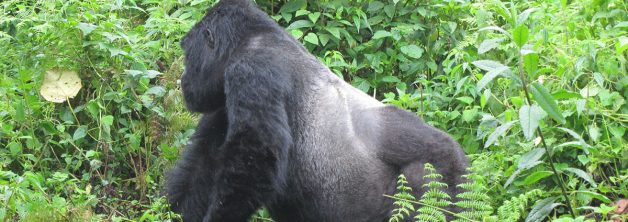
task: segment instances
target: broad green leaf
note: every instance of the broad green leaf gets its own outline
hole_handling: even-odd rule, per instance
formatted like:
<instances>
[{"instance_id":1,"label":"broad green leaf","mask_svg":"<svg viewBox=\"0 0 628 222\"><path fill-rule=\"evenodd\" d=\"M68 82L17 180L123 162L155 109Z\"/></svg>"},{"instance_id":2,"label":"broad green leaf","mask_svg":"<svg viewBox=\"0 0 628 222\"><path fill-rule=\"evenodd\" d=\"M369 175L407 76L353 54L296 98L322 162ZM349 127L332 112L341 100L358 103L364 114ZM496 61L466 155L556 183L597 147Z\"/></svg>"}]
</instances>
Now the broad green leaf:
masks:
<instances>
[{"instance_id":1,"label":"broad green leaf","mask_svg":"<svg viewBox=\"0 0 628 222\"><path fill-rule=\"evenodd\" d=\"M307 20L297 20L289 25L286 29L286 30L290 30L303 28L308 27L308 28L313 26L313 23L311 21Z\"/></svg>"},{"instance_id":2,"label":"broad green leaf","mask_svg":"<svg viewBox=\"0 0 628 222\"><path fill-rule=\"evenodd\" d=\"M393 35L389 32L384 30L378 30L373 36L372 38L375 39L379 39L392 36Z\"/></svg>"},{"instance_id":3,"label":"broad green leaf","mask_svg":"<svg viewBox=\"0 0 628 222\"><path fill-rule=\"evenodd\" d=\"M493 39L488 39L483 41L478 48L478 54L482 54L491 50L499 46L500 44L504 39L502 38L495 38Z\"/></svg>"},{"instance_id":4,"label":"broad green leaf","mask_svg":"<svg viewBox=\"0 0 628 222\"><path fill-rule=\"evenodd\" d=\"M556 197L551 197L541 200L537 201L530 212L525 220L527 222L539 222L544 220L550 213L556 207L562 204L558 203L555 203Z\"/></svg>"},{"instance_id":5,"label":"broad green leaf","mask_svg":"<svg viewBox=\"0 0 628 222\"><path fill-rule=\"evenodd\" d=\"M581 99L582 97L579 93L568 91L564 89L560 89L557 91L552 93L552 97L556 99L557 100L568 100L574 98L576 98Z\"/></svg>"},{"instance_id":6,"label":"broad green leaf","mask_svg":"<svg viewBox=\"0 0 628 222\"><path fill-rule=\"evenodd\" d=\"M587 143L586 142L581 136L581 135L577 133L570 129L561 127L559 127L557 128L567 133L576 139L580 145L584 148L589 148L592 146Z\"/></svg>"},{"instance_id":7,"label":"broad green leaf","mask_svg":"<svg viewBox=\"0 0 628 222\"><path fill-rule=\"evenodd\" d=\"M394 83L402 81L398 78L394 76L385 76L381 78L381 81L385 82Z\"/></svg>"},{"instance_id":8,"label":"broad green leaf","mask_svg":"<svg viewBox=\"0 0 628 222\"><path fill-rule=\"evenodd\" d=\"M485 88L485 86L498 76L503 74L505 73L509 73L510 71L510 69L508 67L504 66L503 67L499 67L495 69L488 71L476 85L476 89L478 92Z\"/></svg>"},{"instance_id":9,"label":"broad green leaf","mask_svg":"<svg viewBox=\"0 0 628 222\"><path fill-rule=\"evenodd\" d=\"M517 167L519 169L529 169L539 164L540 162L539 160L542 158L545 153L545 149L540 148L536 148L532 150L531 150L520 158Z\"/></svg>"},{"instance_id":10,"label":"broad green leaf","mask_svg":"<svg viewBox=\"0 0 628 222\"><path fill-rule=\"evenodd\" d=\"M15 103L15 112L14 117L15 121L21 122L26 120L26 114L25 107L22 101L20 101Z\"/></svg>"},{"instance_id":11,"label":"broad green leaf","mask_svg":"<svg viewBox=\"0 0 628 222\"><path fill-rule=\"evenodd\" d=\"M499 27L495 26L487 26L489 27L485 27L478 30L478 32L489 30L493 31L497 31L509 37L509 38L513 37L510 35L510 33L503 29Z\"/></svg>"},{"instance_id":12,"label":"broad green leaf","mask_svg":"<svg viewBox=\"0 0 628 222\"><path fill-rule=\"evenodd\" d=\"M321 14L320 12L313 12L315 13L308 14L308 17L312 23L316 23L318 20Z\"/></svg>"},{"instance_id":13,"label":"broad green leaf","mask_svg":"<svg viewBox=\"0 0 628 222\"><path fill-rule=\"evenodd\" d=\"M297 12L296 10L295 17L303 16L304 15L308 15L311 13L307 10L298 10ZM316 21L312 21L313 23Z\"/></svg>"},{"instance_id":14,"label":"broad green leaf","mask_svg":"<svg viewBox=\"0 0 628 222\"><path fill-rule=\"evenodd\" d=\"M521 48L528 40L528 29L526 25L521 25L519 26L513 30L513 35L512 33L513 39L513 40L518 47Z\"/></svg>"},{"instance_id":15,"label":"broad green leaf","mask_svg":"<svg viewBox=\"0 0 628 222\"><path fill-rule=\"evenodd\" d=\"M535 105L529 106L530 105L525 105L520 108L519 113L519 121L523 132L526 139L529 140L533 139L536 131L539 125L540 120L544 118L546 114L539 106Z\"/></svg>"},{"instance_id":16,"label":"broad green leaf","mask_svg":"<svg viewBox=\"0 0 628 222\"><path fill-rule=\"evenodd\" d=\"M475 109L467 109L463 111L462 120L465 122L469 123L473 121L475 119L479 112L477 108L473 108Z\"/></svg>"},{"instance_id":17,"label":"broad green leaf","mask_svg":"<svg viewBox=\"0 0 628 222\"><path fill-rule=\"evenodd\" d=\"M97 26L92 24L84 23L79 23L76 27L82 31L85 36L89 35L91 32L97 28Z\"/></svg>"},{"instance_id":18,"label":"broad green leaf","mask_svg":"<svg viewBox=\"0 0 628 222\"><path fill-rule=\"evenodd\" d=\"M538 66L539 59L539 55L535 53L529 53L531 54L527 54L523 57L524 61L524 65L525 69L529 76L531 76L535 74L537 70Z\"/></svg>"},{"instance_id":19,"label":"broad green leaf","mask_svg":"<svg viewBox=\"0 0 628 222\"><path fill-rule=\"evenodd\" d=\"M536 10L536 8L529 8L524 11L517 16L517 24L523 24L528 18L530 14Z\"/></svg>"},{"instance_id":20,"label":"broad green leaf","mask_svg":"<svg viewBox=\"0 0 628 222\"><path fill-rule=\"evenodd\" d=\"M533 184L540 180L549 176L553 175L553 172L551 171L538 171L531 174L524 179L524 184L527 185Z\"/></svg>"},{"instance_id":21,"label":"broad green leaf","mask_svg":"<svg viewBox=\"0 0 628 222\"><path fill-rule=\"evenodd\" d=\"M496 128L495 131L490 134L487 139L484 145L484 148L486 148L493 144L499 137L505 134L507 130L511 128L516 122L517 121L510 121Z\"/></svg>"},{"instance_id":22,"label":"broad green leaf","mask_svg":"<svg viewBox=\"0 0 628 222\"><path fill-rule=\"evenodd\" d=\"M628 37L624 36L622 36L618 38L618 42L616 44L616 53L619 55L623 53L627 48L628 50Z\"/></svg>"},{"instance_id":23,"label":"broad green leaf","mask_svg":"<svg viewBox=\"0 0 628 222\"><path fill-rule=\"evenodd\" d=\"M589 191L575 191L578 193L586 195L592 198L594 198L608 204L612 202L612 200L605 196L601 194L595 192Z\"/></svg>"},{"instance_id":24,"label":"broad green leaf","mask_svg":"<svg viewBox=\"0 0 628 222\"><path fill-rule=\"evenodd\" d=\"M521 156L518 162L517 169L509 178L504 185L504 189L505 188L510 184L513 182L517 175L525 170L530 169L544 162L540 161L545 152L545 150L541 148L536 148Z\"/></svg>"},{"instance_id":25,"label":"broad green leaf","mask_svg":"<svg viewBox=\"0 0 628 222\"><path fill-rule=\"evenodd\" d=\"M472 104L474 100L473 98L466 96L461 97L455 98L458 100L468 105Z\"/></svg>"},{"instance_id":26,"label":"broad green leaf","mask_svg":"<svg viewBox=\"0 0 628 222\"><path fill-rule=\"evenodd\" d=\"M340 29L337 27L326 27L325 30L326 30L335 37L339 40L341 39L340 33Z\"/></svg>"},{"instance_id":27,"label":"broad green leaf","mask_svg":"<svg viewBox=\"0 0 628 222\"><path fill-rule=\"evenodd\" d=\"M558 107L554 99L548 91L544 86L538 83L533 83L531 89L532 94L534 95L534 99L549 115L553 119L562 124L566 122L565 118L562 115L562 111Z\"/></svg>"},{"instance_id":28,"label":"broad green leaf","mask_svg":"<svg viewBox=\"0 0 628 222\"><path fill-rule=\"evenodd\" d=\"M369 4L367 10L367 11L371 12L380 10L381 9L385 6L385 4L379 1L374 1L370 3Z\"/></svg>"},{"instance_id":29,"label":"broad green leaf","mask_svg":"<svg viewBox=\"0 0 628 222\"><path fill-rule=\"evenodd\" d=\"M400 48L401 52L410 57L413 58L417 59L421 57L424 51L424 50L416 45L408 45Z\"/></svg>"},{"instance_id":30,"label":"broad green leaf","mask_svg":"<svg viewBox=\"0 0 628 222\"><path fill-rule=\"evenodd\" d=\"M79 127L78 127L75 131L73 135L73 140L75 141L84 138L87 134L88 127L84 125Z\"/></svg>"},{"instance_id":31,"label":"broad green leaf","mask_svg":"<svg viewBox=\"0 0 628 222\"><path fill-rule=\"evenodd\" d=\"M307 3L307 1L305 0L290 0L283 5L279 11L279 13L289 13L294 12L305 7Z\"/></svg>"},{"instance_id":32,"label":"broad green leaf","mask_svg":"<svg viewBox=\"0 0 628 222\"><path fill-rule=\"evenodd\" d=\"M598 186L597 185L595 181L591 178L591 176L581 169L573 168L567 167L569 168L564 168L563 170L576 174L579 177L583 179L592 185L594 188Z\"/></svg>"},{"instance_id":33,"label":"broad green leaf","mask_svg":"<svg viewBox=\"0 0 628 222\"><path fill-rule=\"evenodd\" d=\"M304 38L305 41L312 44L317 45L319 44L318 37L315 33L308 33Z\"/></svg>"},{"instance_id":34,"label":"broad green leaf","mask_svg":"<svg viewBox=\"0 0 628 222\"><path fill-rule=\"evenodd\" d=\"M10 142L7 146L8 147L11 154L12 155L20 155L18 154L22 153L22 148L21 143L16 142L12 141L14 142Z\"/></svg>"},{"instance_id":35,"label":"broad green leaf","mask_svg":"<svg viewBox=\"0 0 628 222\"><path fill-rule=\"evenodd\" d=\"M113 123L114 117L110 115L108 115L101 118L101 120L102 124L105 125L111 126Z\"/></svg>"},{"instance_id":36,"label":"broad green leaf","mask_svg":"<svg viewBox=\"0 0 628 222\"><path fill-rule=\"evenodd\" d=\"M496 61L490 60L478 60L473 62L472 63L472 64L483 70L488 71L492 71L498 69L508 68L508 67Z\"/></svg>"},{"instance_id":37,"label":"broad green leaf","mask_svg":"<svg viewBox=\"0 0 628 222\"><path fill-rule=\"evenodd\" d=\"M301 30L297 29L294 29L289 31L294 38L296 39L300 39L304 34Z\"/></svg>"}]
</instances>

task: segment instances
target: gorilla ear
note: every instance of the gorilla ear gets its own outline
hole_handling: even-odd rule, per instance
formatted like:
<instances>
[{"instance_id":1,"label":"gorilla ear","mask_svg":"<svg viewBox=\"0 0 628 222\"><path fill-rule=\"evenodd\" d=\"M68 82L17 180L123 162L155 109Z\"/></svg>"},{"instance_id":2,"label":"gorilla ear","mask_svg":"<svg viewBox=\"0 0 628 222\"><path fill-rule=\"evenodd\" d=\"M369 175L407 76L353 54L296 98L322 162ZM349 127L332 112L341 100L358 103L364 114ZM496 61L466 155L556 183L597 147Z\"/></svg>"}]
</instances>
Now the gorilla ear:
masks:
<instances>
[{"instance_id":1,"label":"gorilla ear","mask_svg":"<svg viewBox=\"0 0 628 222\"><path fill-rule=\"evenodd\" d=\"M215 40L213 36L213 34L211 30L207 29L205 29L203 33L203 36L204 34L207 41L207 43L210 48L214 48Z\"/></svg>"}]
</instances>

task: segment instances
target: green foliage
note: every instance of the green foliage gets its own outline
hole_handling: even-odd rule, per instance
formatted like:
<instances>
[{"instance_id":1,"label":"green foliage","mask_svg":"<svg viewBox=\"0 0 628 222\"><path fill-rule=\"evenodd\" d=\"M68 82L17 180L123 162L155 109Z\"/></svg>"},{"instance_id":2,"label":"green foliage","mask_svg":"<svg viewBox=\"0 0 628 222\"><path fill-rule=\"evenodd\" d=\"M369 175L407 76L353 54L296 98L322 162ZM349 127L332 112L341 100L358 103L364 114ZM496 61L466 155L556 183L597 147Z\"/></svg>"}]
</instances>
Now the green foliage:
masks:
<instances>
[{"instance_id":1,"label":"green foliage","mask_svg":"<svg viewBox=\"0 0 628 222\"><path fill-rule=\"evenodd\" d=\"M358 88L384 102L415 112L428 123L446 131L460 142L472 161L472 175L457 205L466 209L461 215L472 220L503 221L514 219L568 221L609 220L612 201L628 196L628 146L626 142L628 123L628 64L628 4L621 0L550 1L382 0L262 1L257 3L335 73ZM120 1L82 0L5 0L0 3L0 163L0 220L73 221L176 220L160 194L164 174L172 165L191 134L197 117L185 110L177 81L183 68L179 40L216 0L134 0ZM39 93L48 70L65 70L78 73L83 86L76 97L62 103L47 102ZM397 215L407 216L416 199L396 195ZM425 192L436 203L442 200L442 192ZM267 211L260 211L253 220L269 221ZM567 206L572 206L576 215L570 215ZM436 181L426 189L439 187Z\"/></svg>"}]
</instances>

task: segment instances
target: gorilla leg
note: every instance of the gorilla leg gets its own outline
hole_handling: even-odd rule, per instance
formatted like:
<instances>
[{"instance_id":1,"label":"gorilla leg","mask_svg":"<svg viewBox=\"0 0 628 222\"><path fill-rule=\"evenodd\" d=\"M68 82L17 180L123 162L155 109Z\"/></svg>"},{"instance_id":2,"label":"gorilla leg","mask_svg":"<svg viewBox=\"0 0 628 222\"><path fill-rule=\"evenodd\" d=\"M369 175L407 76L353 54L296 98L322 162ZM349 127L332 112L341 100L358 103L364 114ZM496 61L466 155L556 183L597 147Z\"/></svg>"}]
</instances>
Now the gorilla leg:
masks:
<instances>
[{"instance_id":1,"label":"gorilla leg","mask_svg":"<svg viewBox=\"0 0 628 222\"><path fill-rule=\"evenodd\" d=\"M223 144L226 132L227 120L226 113L223 108L211 114L206 114L201 118L195 134L192 138L190 143L184 152L181 159L177 163L175 167L168 175L166 189L166 194L172 206L173 211L180 213L186 221L201 221L208 206L209 194L214 183L213 181L216 161L212 156L219 152L218 148Z\"/></svg>"},{"instance_id":2,"label":"gorilla leg","mask_svg":"<svg viewBox=\"0 0 628 222\"><path fill-rule=\"evenodd\" d=\"M426 124L415 115L409 112L393 107L384 107L381 112L385 122L385 126L393 126L386 129L386 141L381 141L386 149L380 150L380 154L386 162L399 167L401 171L408 179L412 187L416 194L421 195L424 190L421 185L428 181L423 181L423 163L431 163L443 177L443 182L448 185L446 192L452 197L452 201L456 201L455 197L461 190L456 186L466 181L462 176L467 174L468 160L459 145L447 134L433 127ZM450 207L455 211L455 207Z\"/></svg>"}]
</instances>

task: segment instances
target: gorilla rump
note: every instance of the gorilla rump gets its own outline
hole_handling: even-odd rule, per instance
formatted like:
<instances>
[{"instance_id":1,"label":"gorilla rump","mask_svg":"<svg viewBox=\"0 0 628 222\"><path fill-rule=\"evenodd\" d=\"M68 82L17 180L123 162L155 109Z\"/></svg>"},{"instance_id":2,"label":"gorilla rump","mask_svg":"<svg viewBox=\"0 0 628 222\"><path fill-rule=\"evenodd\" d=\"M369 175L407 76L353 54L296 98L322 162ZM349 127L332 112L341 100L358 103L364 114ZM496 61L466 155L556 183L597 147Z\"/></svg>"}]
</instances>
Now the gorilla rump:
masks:
<instances>
[{"instance_id":1,"label":"gorilla rump","mask_svg":"<svg viewBox=\"0 0 628 222\"><path fill-rule=\"evenodd\" d=\"M323 221L386 221L391 213L393 201L382 194L394 194L397 175L404 173L417 194L421 193L421 177L423 163L430 162L444 175L450 195L457 193L456 184L462 181L468 161L457 143L445 133L426 124L413 114L391 106L386 106L341 80L311 54L294 38L248 0L223 0L209 10L206 16L187 33L181 44L185 52L185 72L181 82L187 107L190 111L203 113L196 132L182 157L168 176L167 195L174 210L182 214L185 221L222 221L233 222L246 221L257 208L266 206L276 221L318 222Z\"/></svg>"}]
</instances>

